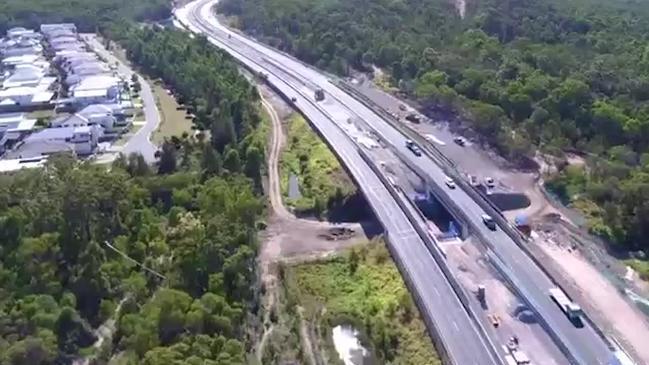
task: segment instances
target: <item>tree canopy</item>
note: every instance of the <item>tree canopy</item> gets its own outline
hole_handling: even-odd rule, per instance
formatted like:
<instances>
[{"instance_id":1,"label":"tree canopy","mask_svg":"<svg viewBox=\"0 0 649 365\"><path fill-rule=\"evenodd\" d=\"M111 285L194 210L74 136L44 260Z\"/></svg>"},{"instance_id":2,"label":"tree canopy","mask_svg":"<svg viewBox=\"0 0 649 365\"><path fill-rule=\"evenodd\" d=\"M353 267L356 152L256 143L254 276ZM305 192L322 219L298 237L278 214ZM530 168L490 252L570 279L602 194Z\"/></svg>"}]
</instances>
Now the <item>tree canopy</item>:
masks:
<instances>
[{"instance_id":1,"label":"tree canopy","mask_svg":"<svg viewBox=\"0 0 649 365\"><path fill-rule=\"evenodd\" d=\"M604 232L616 242L647 249L649 242L641 232L648 225L647 214L640 214L648 199L641 194L646 165L642 157L649 151L649 37L649 13L643 4L635 2L606 2L599 0L575 0L560 2L553 0L493 0L467 2L466 17L461 19L451 0L366 1L362 0L221 0L216 10L233 17L235 25L258 38L309 63L342 75L348 75L351 70L370 71L376 66L386 72L391 83L421 103L427 113L434 117L438 112L455 122L468 124L510 161L532 157L537 150L562 157L567 150L592 156L598 168L584 170L586 183L579 197L591 201L616 219L600 219ZM628 148L637 157L620 161L615 158L621 148ZM602 186L613 189L602 195Z\"/></svg>"},{"instance_id":2,"label":"tree canopy","mask_svg":"<svg viewBox=\"0 0 649 365\"><path fill-rule=\"evenodd\" d=\"M4 34L7 29L16 26L27 27L37 29L42 23L53 23L70 22L75 23L80 31L87 32L94 32L96 28L100 28L118 20L132 20L137 21L166 19L170 16L171 2L164 0L141 0L137 1L119 0L85 0L81 2L72 0L3 0L0 4L0 33Z\"/></svg>"},{"instance_id":3,"label":"tree canopy","mask_svg":"<svg viewBox=\"0 0 649 365\"><path fill-rule=\"evenodd\" d=\"M52 156L45 167L0 176L0 364L65 364L84 353L92 353L99 334L95 329L109 318L116 319L117 331L99 354L104 361L114 352L123 352L125 364L241 364L245 362L245 321L247 312L255 303L254 289L257 224L265 208L259 192L265 142L261 133L255 133L259 125L257 90L238 73L236 64L227 55L204 44L204 39L193 39L179 32L143 28L121 24L109 27L116 39L124 44L131 59L151 77L159 77L173 88L197 114L195 135L176 136L164 142L157 168L147 165L141 155L119 156L110 168L79 161L69 155ZM231 127L224 147L218 134L205 138L205 132L226 121Z\"/></svg>"}]
</instances>

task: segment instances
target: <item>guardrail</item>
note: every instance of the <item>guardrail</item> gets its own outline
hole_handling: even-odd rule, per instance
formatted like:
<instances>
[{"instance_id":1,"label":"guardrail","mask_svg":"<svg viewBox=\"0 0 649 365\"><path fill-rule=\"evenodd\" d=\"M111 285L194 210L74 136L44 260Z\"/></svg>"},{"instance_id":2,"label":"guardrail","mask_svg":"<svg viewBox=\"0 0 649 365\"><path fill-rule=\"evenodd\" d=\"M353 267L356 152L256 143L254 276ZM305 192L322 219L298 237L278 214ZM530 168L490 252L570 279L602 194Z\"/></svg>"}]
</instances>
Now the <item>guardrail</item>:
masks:
<instances>
[{"instance_id":1,"label":"guardrail","mask_svg":"<svg viewBox=\"0 0 649 365\"><path fill-rule=\"evenodd\" d=\"M429 251L433 248L435 259L453 289L457 294L460 301L466 309L471 319L475 322L481 337L486 342L488 349L500 363L504 363L491 340L486 334L486 331L483 325L472 310L468 298L446 265L444 259L440 256L441 252L437 247L426 230L421 227L404 202L376 165L363 151L359 149L359 154L369 166L377 175L382 184L386 186L389 193L395 198L398 205L402 209L413 226L417 234L421 237ZM394 254L394 249L392 248L393 257L395 257L395 261L405 275L406 282L410 284L411 288L414 286L411 275L399 256ZM433 333L439 336L431 336L435 340L441 341L441 333L428 315L423 315L424 319ZM288 102L292 103L287 96L280 89L270 82L266 82L270 87ZM438 350L440 349L447 361L451 361L452 358L445 347L442 342L438 342ZM417 290L411 290L416 299L421 305L421 299ZM242 62L239 62L245 67L256 73L256 70ZM324 115L329 116L319 105L314 104ZM336 151L326 138L323 138L333 151ZM371 208L378 217L378 211L370 204ZM308 121L310 119L298 108L298 110ZM188 28L180 19L177 19L180 24ZM388 230L388 240L390 240L390 233ZM319 130L316 126L315 130L320 134Z\"/></svg>"},{"instance_id":2,"label":"guardrail","mask_svg":"<svg viewBox=\"0 0 649 365\"><path fill-rule=\"evenodd\" d=\"M568 293L565 289L544 266L533 253L526 244L530 240L507 221L501 210L495 206L484 193L470 185L456 169L456 164L441 152L436 146L425 139L416 131L395 119L390 113L354 88L340 80L337 85L367 107L372 109L380 115L392 126L410 139L417 142L428 156L436 161L448 176L453 178L458 186L462 189L488 214L492 217L497 224L515 243L556 286ZM584 319L609 348L614 349L611 343L604 333L586 313L583 314ZM479 234L478 230L474 230L478 234L481 241L491 246L486 238ZM550 335L557 341L555 330L549 328ZM565 348L565 344L559 343L560 348Z\"/></svg>"},{"instance_id":3,"label":"guardrail","mask_svg":"<svg viewBox=\"0 0 649 365\"><path fill-rule=\"evenodd\" d=\"M496 349L496 345L491 341L491 337L471 305L467 294L457 279L448 266L444 255L439 248L437 242L432 238L427 229L423 228L420 222L421 216L419 218L414 215L411 210L415 205L405 194L402 196L386 177L384 173L379 168L371 159L366 152L359 148L359 155L365 160L381 181L407 217L426 246L431 253L445 277L453 289L468 315L475 324L481 336L485 341L494 358L504 364L504 360L501 355Z\"/></svg>"}]
</instances>

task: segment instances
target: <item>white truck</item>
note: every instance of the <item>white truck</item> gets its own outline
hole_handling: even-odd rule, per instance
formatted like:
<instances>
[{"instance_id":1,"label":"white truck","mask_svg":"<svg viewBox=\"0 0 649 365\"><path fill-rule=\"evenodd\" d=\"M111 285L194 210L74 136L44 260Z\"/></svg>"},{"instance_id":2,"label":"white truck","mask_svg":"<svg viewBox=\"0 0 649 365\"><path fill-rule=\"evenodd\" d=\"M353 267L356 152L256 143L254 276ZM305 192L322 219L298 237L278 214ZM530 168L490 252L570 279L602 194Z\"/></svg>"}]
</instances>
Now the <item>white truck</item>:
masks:
<instances>
[{"instance_id":1,"label":"white truck","mask_svg":"<svg viewBox=\"0 0 649 365\"><path fill-rule=\"evenodd\" d=\"M564 312L571 322L578 322L581 320L582 310L580 306L569 299L567 295L559 288L549 288L549 294L552 299L560 308Z\"/></svg>"}]
</instances>

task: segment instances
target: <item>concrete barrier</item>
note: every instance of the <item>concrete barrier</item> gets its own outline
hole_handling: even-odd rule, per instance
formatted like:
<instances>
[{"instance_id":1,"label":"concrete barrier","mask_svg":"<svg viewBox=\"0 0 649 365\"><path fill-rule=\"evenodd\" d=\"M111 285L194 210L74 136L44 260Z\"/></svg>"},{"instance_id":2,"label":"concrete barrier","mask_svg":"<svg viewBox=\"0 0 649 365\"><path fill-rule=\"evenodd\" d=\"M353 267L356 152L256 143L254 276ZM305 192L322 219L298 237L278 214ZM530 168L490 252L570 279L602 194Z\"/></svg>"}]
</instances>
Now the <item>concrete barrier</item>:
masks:
<instances>
[{"instance_id":1,"label":"concrete barrier","mask_svg":"<svg viewBox=\"0 0 649 365\"><path fill-rule=\"evenodd\" d=\"M426 140L417 132L397 120L380 106L352 87L340 80L339 86L366 106L372 109L380 115L392 126L410 139L418 143L422 148L423 152L436 161L439 166L443 169L446 175L454 179L457 185L462 189L488 214L493 218L496 223L515 243L543 272L558 287L567 292L554 276L549 272L528 247L529 238L507 221L502 212L484 193L470 185L456 169L456 164L442 153L435 145ZM605 342L611 350L614 349L609 339L585 312L583 318ZM480 240L493 250L489 240L479 234L478 230L474 230L478 235ZM553 338L556 342L558 338L553 329L549 329ZM562 350L566 347L564 343L557 343ZM517 281L507 278L512 285ZM516 288L520 296L522 291Z\"/></svg>"},{"instance_id":2,"label":"concrete barrier","mask_svg":"<svg viewBox=\"0 0 649 365\"><path fill-rule=\"evenodd\" d=\"M488 332L483 323L480 319L470 301L466 292L448 266L445 257L438 244L428 232L427 227L422 226L423 215L416 216L412 211L418 211L413 202L406 195L399 192L389 181L385 175L371 159L366 152L359 148L359 153L379 178L389 192L406 215L420 237L434 258L445 277L453 289L464 308L471 318L494 358L504 364L506 363L500 352L495 349L500 348L491 341L492 334Z\"/></svg>"}]
</instances>

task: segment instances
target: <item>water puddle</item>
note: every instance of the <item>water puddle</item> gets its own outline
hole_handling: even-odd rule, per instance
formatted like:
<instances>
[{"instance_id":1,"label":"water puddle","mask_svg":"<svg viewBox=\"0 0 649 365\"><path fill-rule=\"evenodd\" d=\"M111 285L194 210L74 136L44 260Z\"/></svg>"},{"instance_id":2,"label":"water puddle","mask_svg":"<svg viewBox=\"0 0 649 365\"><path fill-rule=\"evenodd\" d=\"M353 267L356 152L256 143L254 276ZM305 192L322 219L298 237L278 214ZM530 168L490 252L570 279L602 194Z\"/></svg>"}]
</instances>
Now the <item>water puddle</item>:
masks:
<instances>
[{"instance_id":1,"label":"water puddle","mask_svg":"<svg viewBox=\"0 0 649 365\"><path fill-rule=\"evenodd\" d=\"M288 197L291 199L296 199L296 200L302 197L302 195L299 186L299 182L297 177L295 174L291 174L289 177L288 193Z\"/></svg>"},{"instance_id":2,"label":"water puddle","mask_svg":"<svg viewBox=\"0 0 649 365\"><path fill-rule=\"evenodd\" d=\"M370 356L370 353L361 344L358 338L359 332L349 325L339 325L333 328L333 335L332 335L335 348L345 365L363 365Z\"/></svg>"}]
</instances>

